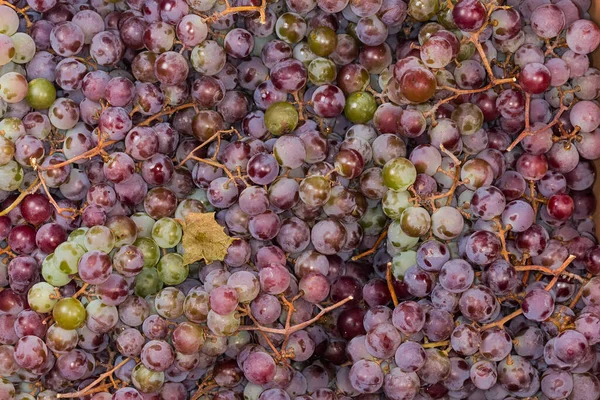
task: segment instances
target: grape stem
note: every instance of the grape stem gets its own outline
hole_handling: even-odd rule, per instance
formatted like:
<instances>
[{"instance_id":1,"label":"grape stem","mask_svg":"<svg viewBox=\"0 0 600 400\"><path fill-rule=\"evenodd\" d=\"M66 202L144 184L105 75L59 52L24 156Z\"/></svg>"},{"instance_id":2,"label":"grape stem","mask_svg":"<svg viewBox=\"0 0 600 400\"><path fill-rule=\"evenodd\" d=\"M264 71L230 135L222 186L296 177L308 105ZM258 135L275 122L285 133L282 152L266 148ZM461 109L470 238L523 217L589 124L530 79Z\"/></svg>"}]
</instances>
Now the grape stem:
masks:
<instances>
[{"instance_id":1,"label":"grape stem","mask_svg":"<svg viewBox=\"0 0 600 400\"><path fill-rule=\"evenodd\" d=\"M136 126L147 126L151 122L160 118L163 116L169 116L179 111L195 106L195 103L191 102L174 107L169 107L164 110L149 117Z\"/></svg>"},{"instance_id":2,"label":"grape stem","mask_svg":"<svg viewBox=\"0 0 600 400\"><path fill-rule=\"evenodd\" d=\"M421 346L424 348L431 348L444 347L449 345L450 343L449 339L444 341L436 342L431 342L425 343Z\"/></svg>"},{"instance_id":3,"label":"grape stem","mask_svg":"<svg viewBox=\"0 0 600 400\"><path fill-rule=\"evenodd\" d=\"M386 268L386 278L388 289L390 293L393 303L395 307L398 306L399 302L397 297L393 283L392 267L392 263L388 261Z\"/></svg>"},{"instance_id":4,"label":"grape stem","mask_svg":"<svg viewBox=\"0 0 600 400\"><path fill-rule=\"evenodd\" d=\"M428 117L432 119L432 125L435 125L435 113L438 108L442 105L450 102L456 99L462 95L470 94L474 94L484 92L495 87L496 86L504 84L512 84L517 80L513 77L508 77L510 78L495 79L488 83L487 85L477 89L460 89L448 86L442 86L438 89L442 90L446 90L454 93L454 94L438 101L431 109L423 114L426 118Z\"/></svg>"},{"instance_id":5,"label":"grape stem","mask_svg":"<svg viewBox=\"0 0 600 400\"><path fill-rule=\"evenodd\" d=\"M582 284L577 293L571 302L568 307L572 309L575 307L582 295L584 290L584 284L583 286ZM588 280L592 277L592 274L588 273L584 279L587 281Z\"/></svg>"},{"instance_id":6,"label":"grape stem","mask_svg":"<svg viewBox=\"0 0 600 400\"><path fill-rule=\"evenodd\" d=\"M519 308L519 309L506 316L499 320L489 324L483 326L478 329L482 331L490 329L496 327L502 328L503 327L505 323L522 314L523 312L522 308Z\"/></svg>"},{"instance_id":7,"label":"grape stem","mask_svg":"<svg viewBox=\"0 0 600 400\"><path fill-rule=\"evenodd\" d=\"M190 400L196 400L200 398L200 397L214 389L220 387L214 383L211 376L208 376L203 382L198 385L198 389L191 398Z\"/></svg>"},{"instance_id":8,"label":"grape stem","mask_svg":"<svg viewBox=\"0 0 600 400\"><path fill-rule=\"evenodd\" d=\"M55 209L57 213L66 218L74 218L80 211L76 209L72 208L66 208L60 207L53 197L49 190L45 181L42 176L40 171L38 171L38 177L50 203L52 204Z\"/></svg>"},{"instance_id":9,"label":"grape stem","mask_svg":"<svg viewBox=\"0 0 600 400\"><path fill-rule=\"evenodd\" d=\"M354 261L358 260L372 254L376 252L377 249L382 242L386 237L388 232L388 227L386 227L381 233L377 240L371 249L352 257L351 260Z\"/></svg>"},{"instance_id":10,"label":"grape stem","mask_svg":"<svg viewBox=\"0 0 600 400\"><path fill-rule=\"evenodd\" d=\"M262 24L266 23L266 16L267 0L262 0L260 6L242 6L232 7L229 2L229 0L224 0L226 7L224 10L205 18L205 23L210 24L214 22L227 15L236 13L245 12L259 12L260 19L260 23Z\"/></svg>"},{"instance_id":11,"label":"grape stem","mask_svg":"<svg viewBox=\"0 0 600 400\"><path fill-rule=\"evenodd\" d=\"M283 359L282 355L270 339L266 334L265 332L261 331L259 331L275 355L277 359ZM252 314L251 310L249 305L246 304L244 310L247 316L252 320L254 324L258 325L258 323Z\"/></svg>"},{"instance_id":12,"label":"grape stem","mask_svg":"<svg viewBox=\"0 0 600 400\"><path fill-rule=\"evenodd\" d=\"M564 112L570 108L564 105L563 100L564 93L561 93L560 98L560 107L553 119L546 125L532 132L530 129L525 128L518 137L508 146L506 151L509 152L513 150L525 137L537 134L551 128L555 125L559 123L560 118ZM529 118L529 114L530 113L526 112L525 121L528 125Z\"/></svg>"},{"instance_id":13,"label":"grape stem","mask_svg":"<svg viewBox=\"0 0 600 400\"><path fill-rule=\"evenodd\" d=\"M57 398L76 398L88 395L96 386L106 378L112 375L116 371L128 362L131 359L128 357L123 360L118 364L111 369L101 375L94 381L84 388L76 392L57 394Z\"/></svg>"},{"instance_id":14,"label":"grape stem","mask_svg":"<svg viewBox=\"0 0 600 400\"><path fill-rule=\"evenodd\" d=\"M561 265L558 269L554 270L547 267L542 266L534 265L514 266L515 270L519 272L528 271L537 271L541 272L546 275L556 276L561 274L563 266L567 266L576 258L571 254Z\"/></svg>"},{"instance_id":15,"label":"grape stem","mask_svg":"<svg viewBox=\"0 0 600 400\"><path fill-rule=\"evenodd\" d=\"M558 280L560 276L563 272L571 263L576 257L574 255L570 255L561 265L557 270L551 270L548 268L540 266L518 266L514 268L518 271L539 271L545 274L553 276L553 279L543 288L547 291L551 290ZM523 313L523 309L519 307L519 309L497 321L483 326L479 329L482 331L496 327L502 328L504 324L514 318Z\"/></svg>"},{"instance_id":16,"label":"grape stem","mask_svg":"<svg viewBox=\"0 0 600 400\"><path fill-rule=\"evenodd\" d=\"M73 298L77 299L78 297L86 292L87 288L90 285L86 282L84 282L81 288L74 294L73 294L72 298Z\"/></svg>"},{"instance_id":17,"label":"grape stem","mask_svg":"<svg viewBox=\"0 0 600 400\"><path fill-rule=\"evenodd\" d=\"M328 307L324 308L313 318L309 320L299 324L290 327L286 329L280 329L265 327L261 325L257 324L254 326L243 326L239 328L240 330L251 331L261 331L275 334L286 335L290 335L295 332L299 331L305 328L318 321L322 316L331 311L342 306L348 302L354 299L353 296L348 296L348 297Z\"/></svg>"},{"instance_id":18,"label":"grape stem","mask_svg":"<svg viewBox=\"0 0 600 400\"><path fill-rule=\"evenodd\" d=\"M507 251L506 244L506 233L511 230L512 226L509 224L504 227L499 217L497 217L493 219L497 227L499 239L500 239L502 248L501 253L503 257L506 261L509 261L509 252Z\"/></svg>"},{"instance_id":19,"label":"grape stem","mask_svg":"<svg viewBox=\"0 0 600 400\"><path fill-rule=\"evenodd\" d=\"M16 208L26 196L33 193L37 191L41 185L40 179L36 179L26 190L22 191L16 199L6 208L0 212L0 216L6 215Z\"/></svg>"},{"instance_id":20,"label":"grape stem","mask_svg":"<svg viewBox=\"0 0 600 400\"><path fill-rule=\"evenodd\" d=\"M209 144L216 139L217 139L220 145L220 135L227 133L237 133L237 129L231 128L232 129L218 131L201 144L195 148L182 160L178 163L177 168L182 167L186 162L195 157L194 154L197 151ZM218 148L217 150L214 155L218 154Z\"/></svg>"}]
</instances>

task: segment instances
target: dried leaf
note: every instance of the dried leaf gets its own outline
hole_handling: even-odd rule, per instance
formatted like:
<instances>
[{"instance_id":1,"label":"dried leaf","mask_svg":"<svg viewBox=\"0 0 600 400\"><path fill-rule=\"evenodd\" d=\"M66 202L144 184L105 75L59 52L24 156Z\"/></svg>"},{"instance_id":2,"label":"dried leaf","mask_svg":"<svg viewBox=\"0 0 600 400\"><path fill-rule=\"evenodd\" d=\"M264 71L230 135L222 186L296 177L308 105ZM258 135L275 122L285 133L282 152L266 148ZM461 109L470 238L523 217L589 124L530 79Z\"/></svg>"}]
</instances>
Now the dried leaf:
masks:
<instances>
[{"instance_id":1,"label":"dried leaf","mask_svg":"<svg viewBox=\"0 0 600 400\"><path fill-rule=\"evenodd\" d=\"M217 223L214 217L214 213L189 213L185 218L183 233L182 243L184 251L184 263L189 264L201 260L210 263L214 261L222 261L226 256L228 247L230 246L234 239L225 234L223 227Z\"/></svg>"}]
</instances>

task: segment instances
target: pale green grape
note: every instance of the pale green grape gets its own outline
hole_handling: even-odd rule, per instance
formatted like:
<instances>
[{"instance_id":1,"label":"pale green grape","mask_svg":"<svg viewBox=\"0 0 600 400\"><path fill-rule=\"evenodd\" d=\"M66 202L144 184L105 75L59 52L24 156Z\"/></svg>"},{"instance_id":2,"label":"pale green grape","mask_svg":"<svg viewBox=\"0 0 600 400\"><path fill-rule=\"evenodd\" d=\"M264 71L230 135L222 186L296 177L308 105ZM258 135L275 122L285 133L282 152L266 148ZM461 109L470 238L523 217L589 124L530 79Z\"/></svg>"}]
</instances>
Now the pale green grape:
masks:
<instances>
[{"instance_id":1,"label":"pale green grape","mask_svg":"<svg viewBox=\"0 0 600 400\"><path fill-rule=\"evenodd\" d=\"M412 163L407 159L402 157L398 157L388 161L384 166L382 174L384 184L391 189L400 191L405 190L414 183L417 175L416 169Z\"/></svg>"},{"instance_id":2,"label":"pale green grape","mask_svg":"<svg viewBox=\"0 0 600 400\"><path fill-rule=\"evenodd\" d=\"M24 125L21 119L13 117L7 117L0 121L0 131L3 131L3 136L13 142L13 143L19 138L26 135L26 130Z\"/></svg>"},{"instance_id":3,"label":"pale green grape","mask_svg":"<svg viewBox=\"0 0 600 400\"><path fill-rule=\"evenodd\" d=\"M358 221L359 225L363 228L364 235L379 235L384 228L388 220L382 209L381 205L376 205L378 206L372 208L368 208L366 212L362 218Z\"/></svg>"},{"instance_id":4,"label":"pale green grape","mask_svg":"<svg viewBox=\"0 0 600 400\"><path fill-rule=\"evenodd\" d=\"M400 218L404 210L412 205L410 201L411 196L409 192L405 190L403 191L388 190L383 197L382 202L383 212L390 218L395 220Z\"/></svg>"},{"instance_id":5,"label":"pale green grape","mask_svg":"<svg viewBox=\"0 0 600 400\"><path fill-rule=\"evenodd\" d=\"M240 319L236 316L236 312L231 313L226 315L219 315L211 309L208 314L207 321L207 325L214 334L218 336L231 336L236 332L240 325Z\"/></svg>"},{"instance_id":6,"label":"pale green grape","mask_svg":"<svg viewBox=\"0 0 600 400\"><path fill-rule=\"evenodd\" d=\"M160 372L152 371L148 369L141 363L134 367L131 373L131 377L132 381L134 387L143 392L148 393L157 392L161 388L164 383L165 375L164 377L164 372Z\"/></svg>"},{"instance_id":7,"label":"pale green grape","mask_svg":"<svg viewBox=\"0 0 600 400\"><path fill-rule=\"evenodd\" d=\"M17 393L14 399L15 400L35 400L35 399L31 394L25 393L19 393L18 395Z\"/></svg>"},{"instance_id":8,"label":"pale green grape","mask_svg":"<svg viewBox=\"0 0 600 400\"><path fill-rule=\"evenodd\" d=\"M146 213L142 212L134 214L130 217L136 225L137 229L137 236L138 238L142 237L146 238L150 238L152 233L152 227L156 221Z\"/></svg>"},{"instance_id":9,"label":"pale green grape","mask_svg":"<svg viewBox=\"0 0 600 400\"><path fill-rule=\"evenodd\" d=\"M169 253L161 258L157 266L158 275L163 282L168 285L177 285L183 282L188 277L189 271L188 265L184 265L183 258L180 254L174 253Z\"/></svg>"},{"instance_id":10,"label":"pale green grape","mask_svg":"<svg viewBox=\"0 0 600 400\"><path fill-rule=\"evenodd\" d=\"M24 64L28 62L32 59L36 52L36 47L35 43L31 37L25 33L19 32L11 36L15 49L15 55L12 60L14 62L20 64Z\"/></svg>"},{"instance_id":11,"label":"pale green grape","mask_svg":"<svg viewBox=\"0 0 600 400\"><path fill-rule=\"evenodd\" d=\"M8 192L13 191L18 189L23 181L24 177L24 173L23 170L19 164L13 160L12 160L4 165L0 165L0 190Z\"/></svg>"},{"instance_id":12,"label":"pale green grape","mask_svg":"<svg viewBox=\"0 0 600 400\"><path fill-rule=\"evenodd\" d=\"M55 305L59 299L54 299L55 293L54 286L46 282L40 282L33 285L30 289L27 296L29 307L38 313L42 314L50 312Z\"/></svg>"},{"instance_id":13,"label":"pale green grape","mask_svg":"<svg viewBox=\"0 0 600 400\"><path fill-rule=\"evenodd\" d=\"M28 84L27 80L23 74L16 72L8 72L0 77L0 97L8 103L17 103L21 101L26 97L28 90Z\"/></svg>"},{"instance_id":14,"label":"pale green grape","mask_svg":"<svg viewBox=\"0 0 600 400\"><path fill-rule=\"evenodd\" d=\"M160 249L153 239L146 237L138 237L134 243L134 246L141 250L144 256L144 268L148 268L156 266L160 258Z\"/></svg>"},{"instance_id":15,"label":"pale green grape","mask_svg":"<svg viewBox=\"0 0 600 400\"><path fill-rule=\"evenodd\" d=\"M78 273L78 263L80 259L86 252L84 248L76 243L67 241L60 244L54 251L54 261L62 272L68 275L72 275Z\"/></svg>"},{"instance_id":16,"label":"pale green grape","mask_svg":"<svg viewBox=\"0 0 600 400\"><path fill-rule=\"evenodd\" d=\"M175 220L171 218L166 217L158 220L154 225L152 231L152 237L158 246L162 248L171 248L176 246L180 241L182 237L182 227Z\"/></svg>"},{"instance_id":17,"label":"pale green grape","mask_svg":"<svg viewBox=\"0 0 600 400\"><path fill-rule=\"evenodd\" d=\"M215 207L210 203L207 196L207 192L205 189L197 188L191 194L186 197L189 199L194 199L200 201L203 205L206 211L204 212L211 212L215 211Z\"/></svg>"},{"instance_id":18,"label":"pale green grape","mask_svg":"<svg viewBox=\"0 0 600 400\"><path fill-rule=\"evenodd\" d=\"M75 243L83 247L85 247L85 235L89 229L89 228L85 227L81 227L72 231L69 235L67 240Z\"/></svg>"},{"instance_id":19,"label":"pale green grape","mask_svg":"<svg viewBox=\"0 0 600 400\"><path fill-rule=\"evenodd\" d=\"M104 226L97 225L92 227L86 232L84 242L85 246L88 251L95 250L100 250L106 253L110 253L110 251L114 248L115 242L114 235L110 229Z\"/></svg>"},{"instance_id":20,"label":"pale green grape","mask_svg":"<svg viewBox=\"0 0 600 400\"><path fill-rule=\"evenodd\" d=\"M418 243L419 239L418 237L412 237L407 234L402 230L400 221L392 221L388 229L388 238L393 246L401 251L405 251L410 249Z\"/></svg>"},{"instance_id":21,"label":"pale green grape","mask_svg":"<svg viewBox=\"0 0 600 400\"><path fill-rule=\"evenodd\" d=\"M412 266L416 264L416 252L412 250L408 250L400 253L394 256L392 260L392 273L396 278L401 279L404 275L407 269Z\"/></svg>"},{"instance_id":22,"label":"pale green grape","mask_svg":"<svg viewBox=\"0 0 600 400\"><path fill-rule=\"evenodd\" d=\"M158 314L163 317L169 319L175 319L179 317L183 314L184 308L185 296L179 289L172 287L166 287L157 294L154 300L154 305Z\"/></svg>"},{"instance_id":23,"label":"pale green grape","mask_svg":"<svg viewBox=\"0 0 600 400\"><path fill-rule=\"evenodd\" d=\"M156 268L144 268L135 278L134 291L137 296L144 297L158 293L162 289L164 285L158 274Z\"/></svg>"},{"instance_id":24,"label":"pale green grape","mask_svg":"<svg viewBox=\"0 0 600 400\"><path fill-rule=\"evenodd\" d=\"M42 263L41 273L43 277L47 282L56 287L60 287L64 286L69 283L71 279L68 274L67 274L61 270L54 254L51 254L46 257Z\"/></svg>"},{"instance_id":25,"label":"pale green grape","mask_svg":"<svg viewBox=\"0 0 600 400\"><path fill-rule=\"evenodd\" d=\"M0 34L4 34L9 36L14 34L18 30L19 26L19 17L16 11L9 7L1 4L0 9Z\"/></svg>"}]
</instances>

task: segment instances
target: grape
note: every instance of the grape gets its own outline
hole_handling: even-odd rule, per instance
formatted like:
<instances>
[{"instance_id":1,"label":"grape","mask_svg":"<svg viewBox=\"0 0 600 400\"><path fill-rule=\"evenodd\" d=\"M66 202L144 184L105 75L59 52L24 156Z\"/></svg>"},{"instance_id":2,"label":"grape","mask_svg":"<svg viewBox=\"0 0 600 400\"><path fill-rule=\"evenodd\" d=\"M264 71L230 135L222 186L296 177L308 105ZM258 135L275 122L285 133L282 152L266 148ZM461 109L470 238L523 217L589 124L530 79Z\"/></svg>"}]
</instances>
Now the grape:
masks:
<instances>
[{"instance_id":1,"label":"grape","mask_svg":"<svg viewBox=\"0 0 600 400\"><path fill-rule=\"evenodd\" d=\"M82 304L76 299L65 298L58 301L53 308L53 315L54 319L59 326L64 329L76 329L82 324L86 316L86 312Z\"/></svg>"}]
</instances>

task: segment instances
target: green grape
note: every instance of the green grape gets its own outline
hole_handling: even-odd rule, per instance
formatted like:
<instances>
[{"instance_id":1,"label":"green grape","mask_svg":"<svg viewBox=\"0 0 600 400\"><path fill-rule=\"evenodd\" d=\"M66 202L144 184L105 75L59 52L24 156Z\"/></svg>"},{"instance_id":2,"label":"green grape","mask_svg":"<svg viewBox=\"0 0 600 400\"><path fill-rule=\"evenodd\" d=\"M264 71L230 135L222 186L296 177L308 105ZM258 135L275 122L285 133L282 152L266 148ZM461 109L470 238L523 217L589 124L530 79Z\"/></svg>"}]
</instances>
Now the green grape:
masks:
<instances>
[{"instance_id":1,"label":"green grape","mask_svg":"<svg viewBox=\"0 0 600 400\"><path fill-rule=\"evenodd\" d=\"M326 58L318 57L310 62L307 68L308 78L312 83L316 85L320 85L332 82L336 79L337 71L335 63L331 60Z\"/></svg>"},{"instance_id":2,"label":"green grape","mask_svg":"<svg viewBox=\"0 0 600 400\"><path fill-rule=\"evenodd\" d=\"M163 386L165 377L164 372L160 372L152 371L148 369L141 363L134 367L131 373L131 379L134 387L143 392L148 393L157 392Z\"/></svg>"},{"instance_id":3,"label":"green grape","mask_svg":"<svg viewBox=\"0 0 600 400\"><path fill-rule=\"evenodd\" d=\"M56 287L60 287L64 286L69 283L71 279L68 274L67 274L60 269L58 263L54 254L51 254L46 257L42 263L41 273L43 277L47 282Z\"/></svg>"},{"instance_id":4,"label":"green grape","mask_svg":"<svg viewBox=\"0 0 600 400\"><path fill-rule=\"evenodd\" d=\"M411 206L412 204L410 200L411 196L409 192L405 190L403 191L388 190L384 195L382 201L383 212L390 218L395 220L400 218L402 213L406 208Z\"/></svg>"},{"instance_id":5,"label":"green grape","mask_svg":"<svg viewBox=\"0 0 600 400\"><path fill-rule=\"evenodd\" d=\"M448 7L440 10L437 14L437 20L440 24L444 26L445 29L450 30L455 30L458 28L457 27L452 16L452 11L453 10Z\"/></svg>"},{"instance_id":6,"label":"green grape","mask_svg":"<svg viewBox=\"0 0 600 400\"><path fill-rule=\"evenodd\" d=\"M408 14L416 20L422 22L432 19L439 10L439 0L410 0L408 6Z\"/></svg>"},{"instance_id":7,"label":"green grape","mask_svg":"<svg viewBox=\"0 0 600 400\"><path fill-rule=\"evenodd\" d=\"M154 305L158 314L163 317L169 319L175 319L179 317L183 314L184 310L185 295L180 291L173 287L166 287L157 294L154 300Z\"/></svg>"},{"instance_id":8,"label":"green grape","mask_svg":"<svg viewBox=\"0 0 600 400\"><path fill-rule=\"evenodd\" d=\"M431 224L431 218L429 213L424 207L408 207L403 212L400 219L401 228L407 235L414 237L419 237L425 235L429 231Z\"/></svg>"},{"instance_id":9,"label":"green grape","mask_svg":"<svg viewBox=\"0 0 600 400\"><path fill-rule=\"evenodd\" d=\"M214 206L210 203L207 196L207 192L205 189L197 188L192 193L187 196L187 199L194 199L200 201L204 207L206 211L204 212L211 212L215 211L215 210Z\"/></svg>"},{"instance_id":10,"label":"green grape","mask_svg":"<svg viewBox=\"0 0 600 400\"><path fill-rule=\"evenodd\" d=\"M293 131L296 127L299 120L299 116L295 106L287 102L275 102L268 107L265 113L264 118L265 125L268 131L274 135L279 136L287 134Z\"/></svg>"},{"instance_id":11,"label":"green grape","mask_svg":"<svg viewBox=\"0 0 600 400\"><path fill-rule=\"evenodd\" d=\"M25 77L26 72L23 70L19 72L8 72L0 75L0 98L6 102L12 104L20 102L26 97L28 90L28 83ZM21 65L15 64L10 64L17 69L22 69Z\"/></svg>"},{"instance_id":12,"label":"green grape","mask_svg":"<svg viewBox=\"0 0 600 400\"><path fill-rule=\"evenodd\" d=\"M63 298L57 302L53 309L53 317L58 326L64 329L70 330L79 328L84 322L86 318L86 310L79 300L72 298Z\"/></svg>"},{"instance_id":13,"label":"green grape","mask_svg":"<svg viewBox=\"0 0 600 400\"><path fill-rule=\"evenodd\" d=\"M407 269L412 266L416 264L416 252L412 250L406 250L408 251L401 252L395 255L392 260L392 274L398 279L402 279Z\"/></svg>"},{"instance_id":14,"label":"green grape","mask_svg":"<svg viewBox=\"0 0 600 400\"><path fill-rule=\"evenodd\" d=\"M195 70L205 75L215 75L223 69L226 63L226 54L222 46L217 42L213 40L206 40L193 48L190 57L191 64Z\"/></svg>"},{"instance_id":15,"label":"green grape","mask_svg":"<svg viewBox=\"0 0 600 400\"><path fill-rule=\"evenodd\" d=\"M124 245L129 245L134 243L137 237L137 227L135 223L129 217L125 216L116 216L109 218L105 225L113 233L114 237L114 247L120 247Z\"/></svg>"},{"instance_id":16,"label":"green grape","mask_svg":"<svg viewBox=\"0 0 600 400\"><path fill-rule=\"evenodd\" d=\"M354 92L347 97L344 110L344 114L349 121L356 124L363 124L372 120L374 114L377 109L377 104L373 96L367 92Z\"/></svg>"},{"instance_id":17,"label":"green grape","mask_svg":"<svg viewBox=\"0 0 600 400\"><path fill-rule=\"evenodd\" d=\"M17 65L11 62L15 54L15 50L14 45L11 40L9 36L4 34L0 34L0 67L15 65ZM0 71L4 73L4 67Z\"/></svg>"},{"instance_id":18,"label":"green grape","mask_svg":"<svg viewBox=\"0 0 600 400\"><path fill-rule=\"evenodd\" d=\"M131 218L136 225L137 229L137 236L138 238L142 237L146 238L150 238L152 233L152 227L156 221L145 212L140 212L132 215Z\"/></svg>"},{"instance_id":19,"label":"green grape","mask_svg":"<svg viewBox=\"0 0 600 400\"><path fill-rule=\"evenodd\" d=\"M15 389L13 384L4 377L0 375L0 395L2 395L2 399L10 400L14 399L15 393Z\"/></svg>"},{"instance_id":20,"label":"green grape","mask_svg":"<svg viewBox=\"0 0 600 400\"><path fill-rule=\"evenodd\" d=\"M160 258L160 249L153 239L146 237L138 237L134 244L137 248L141 250L144 256L144 268L148 268L156 266Z\"/></svg>"},{"instance_id":21,"label":"green grape","mask_svg":"<svg viewBox=\"0 0 600 400\"><path fill-rule=\"evenodd\" d=\"M0 121L0 129L3 133L3 137L13 142L13 143L19 138L26 135L26 130L24 125L21 119L13 117L7 117Z\"/></svg>"},{"instance_id":22,"label":"green grape","mask_svg":"<svg viewBox=\"0 0 600 400\"><path fill-rule=\"evenodd\" d=\"M423 45L433 34L439 31L445 29L441 25L435 22L430 22L421 27L419 31L418 36L419 45Z\"/></svg>"},{"instance_id":23,"label":"green grape","mask_svg":"<svg viewBox=\"0 0 600 400\"><path fill-rule=\"evenodd\" d=\"M158 274L156 268L144 268L135 278L134 291L137 296L144 297L158 293L163 287L163 283Z\"/></svg>"},{"instance_id":24,"label":"green grape","mask_svg":"<svg viewBox=\"0 0 600 400\"><path fill-rule=\"evenodd\" d=\"M310 48L309 44L303 41L294 46L293 53L293 58L303 63L306 68L312 61L318 57Z\"/></svg>"},{"instance_id":25,"label":"green grape","mask_svg":"<svg viewBox=\"0 0 600 400\"><path fill-rule=\"evenodd\" d=\"M110 253L110 251L114 248L115 244L115 238L112 232L109 228L104 226L97 225L92 227L86 232L84 240L84 245L88 251L96 250L100 250L106 253Z\"/></svg>"},{"instance_id":26,"label":"green grape","mask_svg":"<svg viewBox=\"0 0 600 400\"><path fill-rule=\"evenodd\" d=\"M177 285L183 282L188 277L189 271L188 265L184 265L183 257L179 254L175 253L169 253L161 258L157 266L158 275L163 282L168 285Z\"/></svg>"},{"instance_id":27,"label":"green grape","mask_svg":"<svg viewBox=\"0 0 600 400\"><path fill-rule=\"evenodd\" d=\"M187 216L191 213L205 213L206 211L202 203L198 200L186 198L180 202L176 209L175 214L175 218L178 219L185 220Z\"/></svg>"},{"instance_id":28,"label":"green grape","mask_svg":"<svg viewBox=\"0 0 600 400\"><path fill-rule=\"evenodd\" d=\"M176 246L181 240L183 232L182 231L182 227L172 218L165 217L158 220L154 225L152 231L152 238L160 248L171 248Z\"/></svg>"},{"instance_id":29,"label":"green grape","mask_svg":"<svg viewBox=\"0 0 600 400\"><path fill-rule=\"evenodd\" d=\"M382 206L378 204L377 206L372 208L368 208L362 218L358 221L359 225L363 228L363 234L371 236L372 235L379 235L385 227L388 220L381 207Z\"/></svg>"},{"instance_id":30,"label":"green grape","mask_svg":"<svg viewBox=\"0 0 600 400\"><path fill-rule=\"evenodd\" d=\"M37 110L48 109L56 99L56 90L53 83L44 78L37 78L30 81L28 91L25 100L32 108Z\"/></svg>"},{"instance_id":31,"label":"green grape","mask_svg":"<svg viewBox=\"0 0 600 400\"><path fill-rule=\"evenodd\" d=\"M302 180L299 187L299 196L302 201L309 206L314 207L321 207L330 199L331 189L330 181L326 177L318 175L313 175Z\"/></svg>"},{"instance_id":32,"label":"green grape","mask_svg":"<svg viewBox=\"0 0 600 400\"><path fill-rule=\"evenodd\" d=\"M410 249L415 246L418 242L420 238L410 236L405 232L403 230L399 221L392 221L388 229L388 241L397 249L401 251L405 251Z\"/></svg>"},{"instance_id":33,"label":"green grape","mask_svg":"<svg viewBox=\"0 0 600 400\"><path fill-rule=\"evenodd\" d=\"M407 159L402 157L398 157L390 160L384 165L382 175L384 184L391 189L400 191L408 189L408 187L414 183L417 175L416 169L412 163Z\"/></svg>"},{"instance_id":34,"label":"green grape","mask_svg":"<svg viewBox=\"0 0 600 400\"><path fill-rule=\"evenodd\" d=\"M236 315L236 311L226 315L219 315L211 309L208 314L207 321L207 326L215 335L220 336L230 336L234 334L238 329L240 325L240 319Z\"/></svg>"},{"instance_id":35,"label":"green grape","mask_svg":"<svg viewBox=\"0 0 600 400\"><path fill-rule=\"evenodd\" d=\"M328 27L324 26L319 26L311 31L308 36L308 44L312 52L321 57L326 57L336 50L337 42L337 36L334 30Z\"/></svg>"},{"instance_id":36,"label":"green grape","mask_svg":"<svg viewBox=\"0 0 600 400\"><path fill-rule=\"evenodd\" d=\"M75 243L83 247L85 247L85 235L89 229L89 228L85 227L81 227L72 231L69 235L67 240Z\"/></svg>"},{"instance_id":37,"label":"green grape","mask_svg":"<svg viewBox=\"0 0 600 400\"><path fill-rule=\"evenodd\" d=\"M37 400L54 400L58 398L57 393L57 392L50 390L46 390L41 392L37 394Z\"/></svg>"},{"instance_id":38,"label":"green grape","mask_svg":"<svg viewBox=\"0 0 600 400\"><path fill-rule=\"evenodd\" d=\"M299 14L288 12L281 15L276 22L275 30L278 37L282 40L288 43L293 44L300 42L305 36L307 29L306 21Z\"/></svg>"},{"instance_id":39,"label":"green grape","mask_svg":"<svg viewBox=\"0 0 600 400\"><path fill-rule=\"evenodd\" d=\"M15 154L15 144L3 136L0 136L0 165L4 165L12 160ZM0 102L0 118L2 118L2 111L1 109L2 105Z\"/></svg>"},{"instance_id":40,"label":"green grape","mask_svg":"<svg viewBox=\"0 0 600 400\"><path fill-rule=\"evenodd\" d=\"M8 192L14 191L18 189L23 181L24 177L24 173L22 168L16 161L12 160L4 165L0 165L0 190Z\"/></svg>"},{"instance_id":41,"label":"green grape","mask_svg":"<svg viewBox=\"0 0 600 400\"><path fill-rule=\"evenodd\" d=\"M477 105L470 103L461 104L452 112L451 117L457 124L461 135L471 135L478 131L483 126L484 118L483 113Z\"/></svg>"},{"instance_id":42,"label":"green grape","mask_svg":"<svg viewBox=\"0 0 600 400\"><path fill-rule=\"evenodd\" d=\"M4 34L10 36L14 34L18 30L19 26L19 17L16 11L9 7L1 4L0 9L0 34Z\"/></svg>"},{"instance_id":43,"label":"green grape","mask_svg":"<svg viewBox=\"0 0 600 400\"><path fill-rule=\"evenodd\" d=\"M463 61L471 59L474 54L476 50L476 48L474 44L470 42L466 42L461 44L457 58L458 61Z\"/></svg>"},{"instance_id":44,"label":"green grape","mask_svg":"<svg viewBox=\"0 0 600 400\"><path fill-rule=\"evenodd\" d=\"M17 393L14 399L15 400L35 400L35 399L31 394L25 393L19 393L18 395Z\"/></svg>"},{"instance_id":45,"label":"green grape","mask_svg":"<svg viewBox=\"0 0 600 400\"><path fill-rule=\"evenodd\" d=\"M80 259L86 252L86 251L83 247L72 241L71 242L67 241L60 244L54 251L54 261L58 267L64 274L71 275L78 273L78 263Z\"/></svg>"},{"instance_id":46,"label":"green grape","mask_svg":"<svg viewBox=\"0 0 600 400\"><path fill-rule=\"evenodd\" d=\"M54 288L50 283L44 282L40 282L33 285L30 289L27 296L28 303L32 310L33 310L40 314L49 313L53 308L58 301L59 300L54 298L56 294Z\"/></svg>"},{"instance_id":47,"label":"green grape","mask_svg":"<svg viewBox=\"0 0 600 400\"><path fill-rule=\"evenodd\" d=\"M20 64L24 64L29 62L35 56L36 50L36 46L34 40L30 36L22 32L18 32L11 36L11 39L14 45L15 49L15 55L12 60L12 62Z\"/></svg>"}]
</instances>

